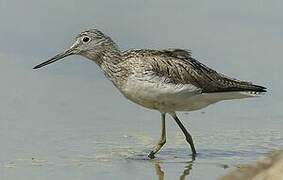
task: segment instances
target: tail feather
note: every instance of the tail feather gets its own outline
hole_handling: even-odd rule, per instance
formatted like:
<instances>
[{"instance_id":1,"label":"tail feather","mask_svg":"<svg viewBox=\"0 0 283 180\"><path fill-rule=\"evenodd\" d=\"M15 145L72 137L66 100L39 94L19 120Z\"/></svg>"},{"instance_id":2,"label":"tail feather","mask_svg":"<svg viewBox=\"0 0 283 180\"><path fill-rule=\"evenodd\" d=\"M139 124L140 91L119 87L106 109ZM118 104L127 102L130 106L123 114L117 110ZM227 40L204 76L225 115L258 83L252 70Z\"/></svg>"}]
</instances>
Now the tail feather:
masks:
<instances>
[{"instance_id":1,"label":"tail feather","mask_svg":"<svg viewBox=\"0 0 283 180\"><path fill-rule=\"evenodd\" d=\"M267 92L267 88L263 86L253 84L249 82L243 81L237 81L233 80L235 81L230 81L230 83L226 83L224 87L224 85L217 88L212 91L213 92L230 92L237 91L248 92L252 92L256 94L257 93Z\"/></svg>"},{"instance_id":2,"label":"tail feather","mask_svg":"<svg viewBox=\"0 0 283 180\"><path fill-rule=\"evenodd\" d=\"M233 87L230 87L226 89L227 88L222 89L225 91L241 91L256 92L267 92L266 87L260 86L259 85L249 84L250 85L245 85Z\"/></svg>"}]
</instances>

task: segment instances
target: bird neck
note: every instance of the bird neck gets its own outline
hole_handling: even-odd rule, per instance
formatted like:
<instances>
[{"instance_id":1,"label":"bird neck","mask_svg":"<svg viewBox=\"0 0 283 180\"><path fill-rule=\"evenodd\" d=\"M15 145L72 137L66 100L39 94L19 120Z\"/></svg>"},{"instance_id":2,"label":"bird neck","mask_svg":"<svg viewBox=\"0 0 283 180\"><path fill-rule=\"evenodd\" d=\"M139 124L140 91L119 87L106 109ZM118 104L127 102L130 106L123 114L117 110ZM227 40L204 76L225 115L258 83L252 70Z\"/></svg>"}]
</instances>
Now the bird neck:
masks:
<instances>
[{"instance_id":1,"label":"bird neck","mask_svg":"<svg viewBox=\"0 0 283 180\"><path fill-rule=\"evenodd\" d=\"M123 84L126 77L127 73L126 69L122 66L121 65L122 60L123 62L123 58L120 51L117 49L112 49L111 51L105 52L100 56L101 60L99 61L101 62L99 65L100 67L103 71L106 76L111 80L114 85L118 88L122 87Z\"/></svg>"}]
</instances>

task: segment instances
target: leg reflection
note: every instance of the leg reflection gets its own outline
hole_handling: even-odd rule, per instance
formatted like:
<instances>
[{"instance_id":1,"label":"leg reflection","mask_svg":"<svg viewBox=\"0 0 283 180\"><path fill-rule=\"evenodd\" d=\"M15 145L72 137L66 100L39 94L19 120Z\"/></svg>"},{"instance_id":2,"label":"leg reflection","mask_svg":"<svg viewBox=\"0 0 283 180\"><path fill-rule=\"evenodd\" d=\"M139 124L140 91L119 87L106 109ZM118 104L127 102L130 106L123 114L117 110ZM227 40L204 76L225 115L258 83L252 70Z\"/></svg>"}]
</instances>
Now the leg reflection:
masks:
<instances>
[{"instance_id":1,"label":"leg reflection","mask_svg":"<svg viewBox=\"0 0 283 180\"><path fill-rule=\"evenodd\" d=\"M156 174L158 178L158 180L164 180L164 172L161 168L159 162L156 162L155 165Z\"/></svg>"},{"instance_id":2,"label":"leg reflection","mask_svg":"<svg viewBox=\"0 0 283 180\"><path fill-rule=\"evenodd\" d=\"M184 170L179 179L180 180L185 180L185 177L190 174L190 172L192 168L192 162L189 163L189 164L185 166Z\"/></svg>"},{"instance_id":3,"label":"leg reflection","mask_svg":"<svg viewBox=\"0 0 283 180\"><path fill-rule=\"evenodd\" d=\"M185 180L186 176L188 176L190 173L192 169L193 163L193 161L188 161L190 162L187 162L185 167L182 173L179 178L179 180ZM164 180L164 177L165 173L162 169L160 165L160 162L156 161L155 164L155 168L156 174L158 178L158 180Z\"/></svg>"}]
</instances>

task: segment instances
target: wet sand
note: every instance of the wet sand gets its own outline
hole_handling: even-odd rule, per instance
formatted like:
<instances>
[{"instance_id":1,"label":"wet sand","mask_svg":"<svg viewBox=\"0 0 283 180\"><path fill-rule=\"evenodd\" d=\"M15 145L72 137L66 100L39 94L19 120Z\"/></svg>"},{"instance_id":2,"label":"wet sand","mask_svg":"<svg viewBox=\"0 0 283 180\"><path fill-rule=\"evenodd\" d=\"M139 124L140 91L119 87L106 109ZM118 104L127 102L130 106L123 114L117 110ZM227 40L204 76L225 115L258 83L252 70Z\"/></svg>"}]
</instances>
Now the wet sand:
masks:
<instances>
[{"instance_id":1,"label":"wet sand","mask_svg":"<svg viewBox=\"0 0 283 180\"><path fill-rule=\"evenodd\" d=\"M283 152L282 150L278 150L271 153L266 157L259 160L255 163L252 164L240 165L237 169L222 177L221 180L273 180L282 180L283 178Z\"/></svg>"}]
</instances>

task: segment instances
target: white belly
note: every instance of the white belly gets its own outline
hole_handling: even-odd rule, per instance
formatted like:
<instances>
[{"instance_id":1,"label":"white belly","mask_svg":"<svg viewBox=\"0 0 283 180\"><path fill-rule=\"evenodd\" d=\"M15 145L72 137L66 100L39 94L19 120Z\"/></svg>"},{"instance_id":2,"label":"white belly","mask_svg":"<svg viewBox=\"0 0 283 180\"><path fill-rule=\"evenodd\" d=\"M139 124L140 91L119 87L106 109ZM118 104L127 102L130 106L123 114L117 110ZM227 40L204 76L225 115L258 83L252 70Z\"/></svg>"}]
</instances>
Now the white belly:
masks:
<instances>
[{"instance_id":1,"label":"white belly","mask_svg":"<svg viewBox=\"0 0 283 180\"><path fill-rule=\"evenodd\" d=\"M145 107L152 109L156 109L163 112L188 111L192 111L196 110L201 109L222 100L235 99L250 97L250 94L245 94L242 92L210 93L201 93L201 90L195 86L190 84L181 84L177 85L173 84L167 84L163 82L161 78L157 79L153 79L147 80L143 79L141 80L134 78L129 78L127 82L121 90L125 97L138 104Z\"/></svg>"}]
</instances>

